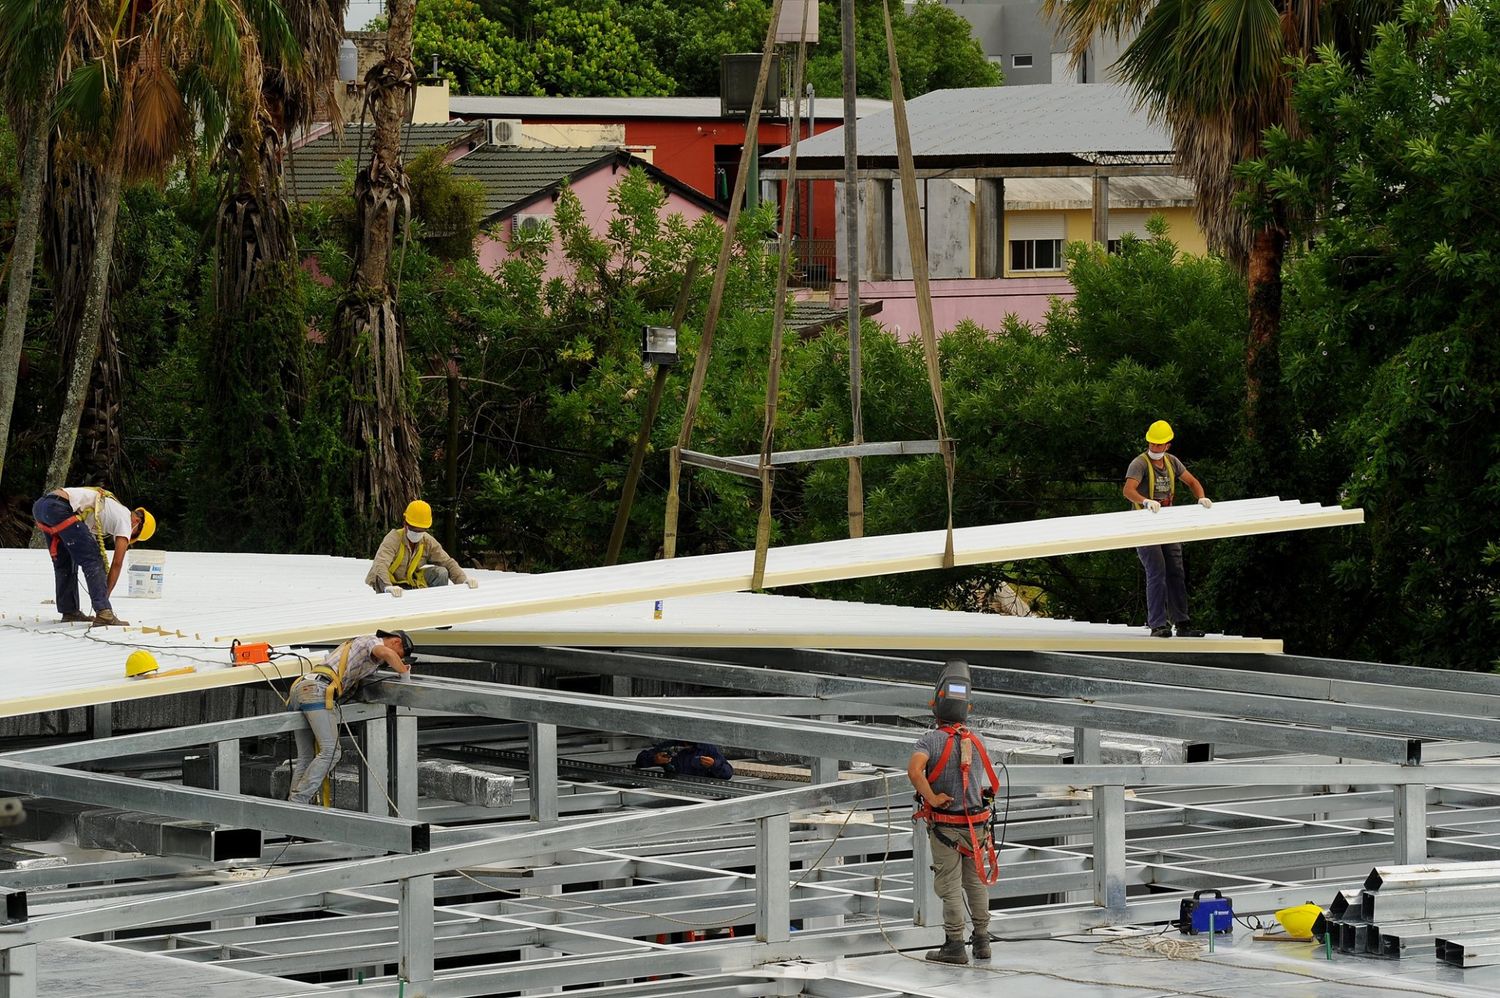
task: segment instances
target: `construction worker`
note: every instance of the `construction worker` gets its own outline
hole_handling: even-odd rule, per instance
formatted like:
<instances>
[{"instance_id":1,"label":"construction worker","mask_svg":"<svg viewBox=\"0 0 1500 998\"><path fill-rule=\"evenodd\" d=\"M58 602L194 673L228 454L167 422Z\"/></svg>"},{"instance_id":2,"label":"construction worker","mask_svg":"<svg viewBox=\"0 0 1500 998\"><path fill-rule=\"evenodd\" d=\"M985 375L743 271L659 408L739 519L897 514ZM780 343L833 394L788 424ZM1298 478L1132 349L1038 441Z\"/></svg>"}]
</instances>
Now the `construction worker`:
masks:
<instances>
[{"instance_id":1,"label":"construction worker","mask_svg":"<svg viewBox=\"0 0 1500 998\"><path fill-rule=\"evenodd\" d=\"M115 616L109 599L124 567L125 553L132 543L149 540L156 530L156 519L143 506L130 511L111 493L97 486L53 489L36 500L32 508L36 528L46 536L54 568L56 606L64 622L87 622L97 626L120 626L129 623ZM77 571L83 572L93 612L92 616L80 612Z\"/></svg>"},{"instance_id":2,"label":"construction worker","mask_svg":"<svg viewBox=\"0 0 1500 998\"><path fill-rule=\"evenodd\" d=\"M952 964L968 964L964 935L966 909L973 928L970 942L975 960L991 959L988 887L998 879L998 858L991 833L993 818L992 802L1000 786L982 740L963 726L969 712L971 687L967 664L956 660L945 667L931 703L938 726L919 737L908 763L908 775L919 797L913 818L927 822L935 890L942 903L945 941L941 948L926 953L926 960Z\"/></svg>"},{"instance_id":3,"label":"construction worker","mask_svg":"<svg viewBox=\"0 0 1500 998\"><path fill-rule=\"evenodd\" d=\"M325 779L340 759L337 707L383 666L407 676L414 662L412 640L405 630L379 631L373 635L350 639L329 652L321 663L292 684L286 709L300 711L308 726L295 730L297 756L291 773L289 801L310 805L318 795Z\"/></svg>"},{"instance_id":4,"label":"construction worker","mask_svg":"<svg viewBox=\"0 0 1500 998\"><path fill-rule=\"evenodd\" d=\"M721 749L712 743L661 742L641 751L637 756L634 767L639 769L661 767L665 772L691 776L700 776L726 780L733 778L734 771Z\"/></svg>"},{"instance_id":5,"label":"construction worker","mask_svg":"<svg viewBox=\"0 0 1500 998\"><path fill-rule=\"evenodd\" d=\"M445 550L434 536L428 533L433 521L431 506L419 498L409 503L405 510L403 527L392 530L386 535L379 547L365 581L376 592L400 596L403 590L465 583L470 589L478 589L478 581L469 576Z\"/></svg>"},{"instance_id":6,"label":"construction worker","mask_svg":"<svg viewBox=\"0 0 1500 998\"><path fill-rule=\"evenodd\" d=\"M1200 482L1175 455L1168 453L1174 437L1173 429L1166 420L1156 420L1146 432L1146 449L1131 461L1126 473L1122 495L1137 507L1158 514L1163 506L1173 506L1178 480L1189 489L1203 508L1208 509L1213 505ZM1140 546L1137 552L1146 574L1147 622L1151 637L1164 638L1176 637L1203 637L1205 632L1193 626L1189 617L1182 547L1180 543Z\"/></svg>"}]
</instances>

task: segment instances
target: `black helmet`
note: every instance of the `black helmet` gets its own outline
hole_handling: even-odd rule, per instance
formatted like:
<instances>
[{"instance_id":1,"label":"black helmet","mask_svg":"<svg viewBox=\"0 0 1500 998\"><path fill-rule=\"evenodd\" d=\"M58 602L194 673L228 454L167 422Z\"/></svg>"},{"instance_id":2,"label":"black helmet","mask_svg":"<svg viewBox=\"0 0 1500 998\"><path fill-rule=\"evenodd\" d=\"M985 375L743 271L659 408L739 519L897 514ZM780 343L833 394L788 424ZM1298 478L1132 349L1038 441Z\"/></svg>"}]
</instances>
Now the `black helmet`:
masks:
<instances>
[{"instance_id":1,"label":"black helmet","mask_svg":"<svg viewBox=\"0 0 1500 998\"><path fill-rule=\"evenodd\" d=\"M972 688L968 666L965 660L952 660L946 664L937 682L930 705L937 720L944 723L960 723L967 719L971 706L970 696Z\"/></svg>"},{"instance_id":2,"label":"black helmet","mask_svg":"<svg viewBox=\"0 0 1500 998\"><path fill-rule=\"evenodd\" d=\"M409 665L413 659L414 643L407 631L403 630L388 631L384 630L376 630L376 636L383 639L398 638L402 644L402 659Z\"/></svg>"}]
</instances>

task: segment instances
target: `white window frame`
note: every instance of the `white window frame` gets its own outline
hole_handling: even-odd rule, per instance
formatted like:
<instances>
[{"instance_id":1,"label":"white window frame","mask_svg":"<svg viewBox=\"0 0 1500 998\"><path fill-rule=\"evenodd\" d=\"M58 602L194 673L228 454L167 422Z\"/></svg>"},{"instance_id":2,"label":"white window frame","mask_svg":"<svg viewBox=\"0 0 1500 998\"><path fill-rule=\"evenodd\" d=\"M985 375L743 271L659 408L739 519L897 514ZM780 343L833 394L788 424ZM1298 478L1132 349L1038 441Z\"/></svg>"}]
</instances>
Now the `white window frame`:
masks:
<instances>
[{"instance_id":1,"label":"white window frame","mask_svg":"<svg viewBox=\"0 0 1500 998\"><path fill-rule=\"evenodd\" d=\"M1011 64L1012 68L1021 69L1027 69L1034 68L1034 59L1032 54L1013 54L1011 58Z\"/></svg>"},{"instance_id":2,"label":"white window frame","mask_svg":"<svg viewBox=\"0 0 1500 998\"><path fill-rule=\"evenodd\" d=\"M1007 273L1029 273L1033 272L1054 273L1066 269L1062 252L1066 236L1066 218L1060 213L1025 213L1008 216L1006 226ZM1040 244L1047 244L1046 251L1054 257L1055 266L1037 266ZM1016 266L1016 257L1019 250L1022 266Z\"/></svg>"}]
</instances>

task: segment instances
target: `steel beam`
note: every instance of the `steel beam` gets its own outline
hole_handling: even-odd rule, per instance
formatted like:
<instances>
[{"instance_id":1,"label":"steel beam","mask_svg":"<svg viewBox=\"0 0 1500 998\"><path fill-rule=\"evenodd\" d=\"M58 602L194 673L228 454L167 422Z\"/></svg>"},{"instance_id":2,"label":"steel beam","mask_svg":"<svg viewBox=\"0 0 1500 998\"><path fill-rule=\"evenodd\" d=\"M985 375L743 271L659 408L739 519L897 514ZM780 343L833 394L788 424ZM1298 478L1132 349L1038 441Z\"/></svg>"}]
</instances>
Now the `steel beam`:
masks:
<instances>
[{"instance_id":1,"label":"steel beam","mask_svg":"<svg viewBox=\"0 0 1500 998\"><path fill-rule=\"evenodd\" d=\"M0 784L11 791L132 810L223 825L280 832L305 838L336 841L400 853L421 852L429 846L429 830L427 824L366 816L334 810L314 809L294 804L97 773L87 773L57 767L0 760Z\"/></svg>"}]
</instances>

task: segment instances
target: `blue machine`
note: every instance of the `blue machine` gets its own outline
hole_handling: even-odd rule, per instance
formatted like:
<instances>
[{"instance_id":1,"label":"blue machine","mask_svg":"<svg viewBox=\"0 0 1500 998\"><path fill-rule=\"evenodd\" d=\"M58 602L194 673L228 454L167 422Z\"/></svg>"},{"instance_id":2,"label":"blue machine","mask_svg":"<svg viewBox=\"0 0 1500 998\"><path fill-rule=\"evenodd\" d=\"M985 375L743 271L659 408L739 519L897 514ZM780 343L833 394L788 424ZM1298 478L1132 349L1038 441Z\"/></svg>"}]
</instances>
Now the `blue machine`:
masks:
<instances>
[{"instance_id":1,"label":"blue machine","mask_svg":"<svg viewBox=\"0 0 1500 998\"><path fill-rule=\"evenodd\" d=\"M1232 899L1225 898L1220 890L1200 890L1195 892L1192 898L1181 901L1179 918L1173 923L1183 934L1205 934L1212 931L1216 934L1232 933L1234 922ZM1203 896L1212 894L1208 899Z\"/></svg>"}]
</instances>

